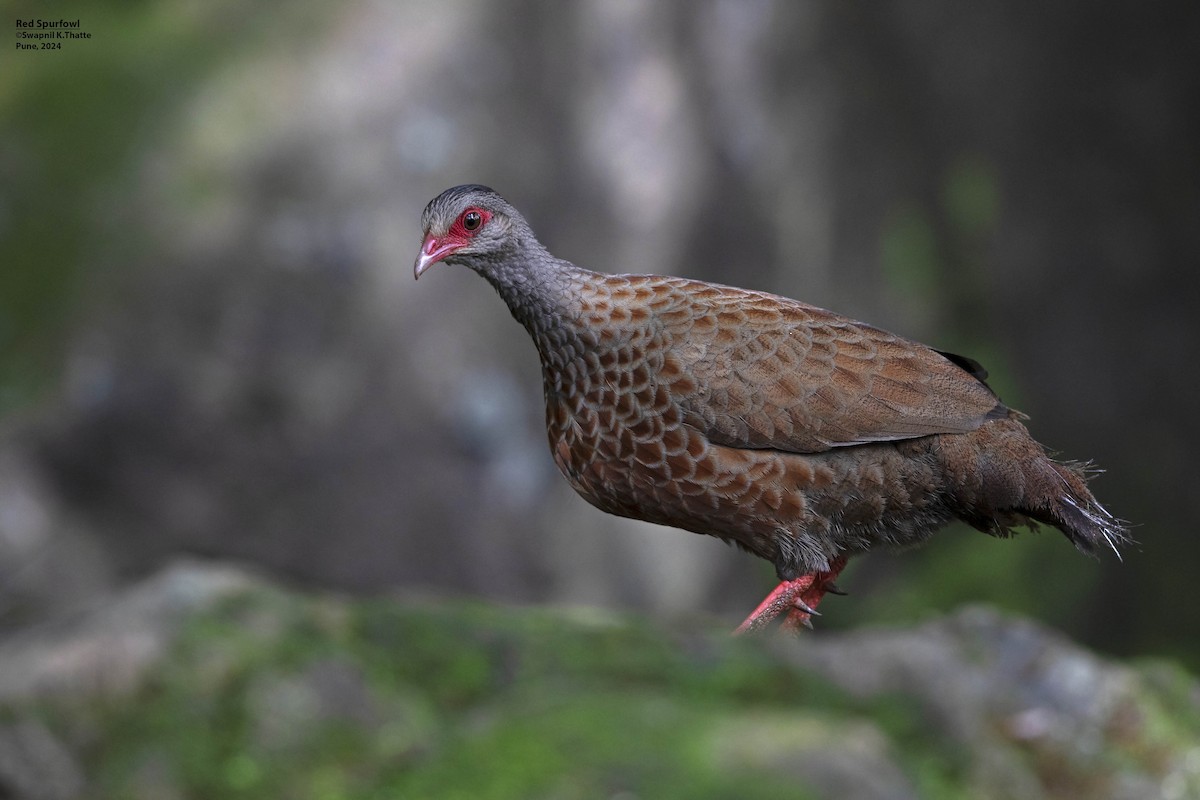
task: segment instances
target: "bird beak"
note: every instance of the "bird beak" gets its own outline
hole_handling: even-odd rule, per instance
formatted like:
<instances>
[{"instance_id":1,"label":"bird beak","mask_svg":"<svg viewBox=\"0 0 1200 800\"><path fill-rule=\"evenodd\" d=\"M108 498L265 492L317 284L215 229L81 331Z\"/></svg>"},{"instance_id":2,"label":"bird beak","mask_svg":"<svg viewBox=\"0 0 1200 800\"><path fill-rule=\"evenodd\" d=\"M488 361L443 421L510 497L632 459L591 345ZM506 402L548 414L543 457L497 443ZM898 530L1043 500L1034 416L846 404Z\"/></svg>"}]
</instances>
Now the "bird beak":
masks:
<instances>
[{"instance_id":1,"label":"bird beak","mask_svg":"<svg viewBox=\"0 0 1200 800\"><path fill-rule=\"evenodd\" d=\"M466 245L466 242L446 239L439 240L435 235L429 234L425 238L419 255L414 264L414 278L418 279L429 267Z\"/></svg>"}]
</instances>

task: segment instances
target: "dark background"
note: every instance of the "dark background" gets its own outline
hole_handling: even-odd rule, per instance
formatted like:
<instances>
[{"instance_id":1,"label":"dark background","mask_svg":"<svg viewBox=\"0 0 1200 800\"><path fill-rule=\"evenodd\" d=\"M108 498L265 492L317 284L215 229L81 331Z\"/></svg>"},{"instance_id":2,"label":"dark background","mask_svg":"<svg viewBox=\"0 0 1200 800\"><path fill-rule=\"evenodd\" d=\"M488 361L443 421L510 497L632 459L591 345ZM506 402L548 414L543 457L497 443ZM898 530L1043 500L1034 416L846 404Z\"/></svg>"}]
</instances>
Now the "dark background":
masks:
<instances>
[{"instance_id":1,"label":"dark background","mask_svg":"<svg viewBox=\"0 0 1200 800\"><path fill-rule=\"evenodd\" d=\"M597 604L664 614L716 613L734 624L772 584L772 568L709 539L605 516L572 495L546 453L535 351L488 286L467 271L439 267L412 283L422 205L450 184L485 182L517 205L555 254L600 271L663 272L770 290L842 312L985 363L1006 402L1030 414L1033 434L1069 459L1092 459L1106 470L1092 486L1112 511L1137 526L1125 561L1082 559L1053 531L1000 542L954 526L921 551L860 558L841 582L852 594L823 605L823 629L917 619L977 600L1038 617L1109 653L1173 656L1200 667L1200 543L1194 521L1200 225L1200 12L1195 3L956 3L574 0L570 2L161 2L53 4L53 17L78 18L94 38L49 53L2 51L0 111L0 633L80 607L182 552L248 561L298 582L351 590L462 593L505 601ZM6 16L50 16L45 3L16 3Z\"/></svg>"}]
</instances>

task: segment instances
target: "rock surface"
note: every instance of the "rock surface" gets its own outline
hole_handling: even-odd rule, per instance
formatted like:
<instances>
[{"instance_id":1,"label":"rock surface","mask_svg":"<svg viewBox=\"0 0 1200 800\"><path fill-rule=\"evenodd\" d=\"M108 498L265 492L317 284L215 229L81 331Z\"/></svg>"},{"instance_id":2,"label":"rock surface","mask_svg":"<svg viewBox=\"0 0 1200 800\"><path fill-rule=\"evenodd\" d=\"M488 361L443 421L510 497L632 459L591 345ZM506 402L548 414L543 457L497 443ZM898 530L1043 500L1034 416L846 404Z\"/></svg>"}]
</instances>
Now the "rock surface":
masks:
<instances>
[{"instance_id":1,"label":"rock surface","mask_svg":"<svg viewBox=\"0 0 1200 800\"><path fill-rule=\"evenodd\" d=\"M349 598L287 590L235 567L182 562L74 620L12 636L0 643L0 796L20 798L354 797L1021 798L1186 798L1200 796L1200 684L1168 663L1120 664L1099 657L1033 623L974 607L909 628L738 640L703 622L654 623L589 611L499 608L471 603Z\"/></svg>"}]
</instances>

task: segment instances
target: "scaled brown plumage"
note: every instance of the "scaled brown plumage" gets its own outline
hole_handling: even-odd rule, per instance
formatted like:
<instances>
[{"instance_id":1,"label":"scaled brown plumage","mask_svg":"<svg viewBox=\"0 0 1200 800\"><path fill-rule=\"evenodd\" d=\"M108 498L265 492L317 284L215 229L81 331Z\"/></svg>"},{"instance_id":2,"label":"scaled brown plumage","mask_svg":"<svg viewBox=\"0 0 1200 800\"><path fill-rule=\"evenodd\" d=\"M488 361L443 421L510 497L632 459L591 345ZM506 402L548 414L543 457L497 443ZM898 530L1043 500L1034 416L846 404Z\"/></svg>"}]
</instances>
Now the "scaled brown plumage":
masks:
<instances>
[{"instance_id":1,"label":"scaled brown plumage","mask_svg":"<svg viewBox=\"0 0 1200 800\"><path fill-rule=\"evenodd\" d=\"M1125 528L1090 495L1081 466L1054 462L987 385L980 365L809 305L766 293L658 275L608 275L587 271L549 255L519 213L490 188L469 185L452 188L430 202L423 215L424 244L414 267L417 278L437 260L469 266L490 281L532 337L541 358L550 449L560 470L580 495L603 511L702 533L730 541L773 563L782 583L741 628L757 628L781 613L790 627L806 623L848 557L878 545L909 546L956 517L993 535L1007 535L1012 527L1041 522L1056 527L1084 552L1126 541Z\"/></svg>"}]
</instances>

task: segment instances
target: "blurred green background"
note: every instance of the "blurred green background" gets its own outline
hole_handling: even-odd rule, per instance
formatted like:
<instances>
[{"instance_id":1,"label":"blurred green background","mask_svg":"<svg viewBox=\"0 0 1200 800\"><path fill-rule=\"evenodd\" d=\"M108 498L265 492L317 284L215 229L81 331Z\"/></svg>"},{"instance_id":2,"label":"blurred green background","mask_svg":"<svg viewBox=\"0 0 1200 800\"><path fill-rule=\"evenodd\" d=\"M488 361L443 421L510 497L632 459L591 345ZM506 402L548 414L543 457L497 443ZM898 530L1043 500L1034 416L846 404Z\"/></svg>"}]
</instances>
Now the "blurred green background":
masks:
<instances>
[{"instance_id":1,"label":"blurred green background","mask_svg":"<svg viewBox=\"0 0 1200 800\"><path fill-rule=\"evenodd\" d=\"M534 350L488 286L463 270L433 270L418 286L410 279L421 207L443 188L466 181L492 185L518 206L555 254L601 271L664 272L769 290L828 307L985 363L1006 402L1030 414L1033 434L1067 458L1093 460L1107 471L1092 484L1103 503L1137 527L1125 559L1084 560L1053 531L1001 542L955 526L918 552L870 555L853 564L820 621L825 630L923 618L972 600L1031 615L1113 655L1166 655L1200 668L1200 545L1189 508L1197 482L1196 370L1200 179L1194 4L1042 4L710 2L262 2L56 2L52 15L80 21L93 38L46 53L3 49L0 97L0 634L80 608L182 552L251 562L292 580L364 593L400 588L532 603L594 604L661 615L715 614L735 624L772 584L772 569L715 541L604 516L573 496L546 453ZM45 3L14 3L6 17L47 17Z\"/></svg>"}]
</instances>

